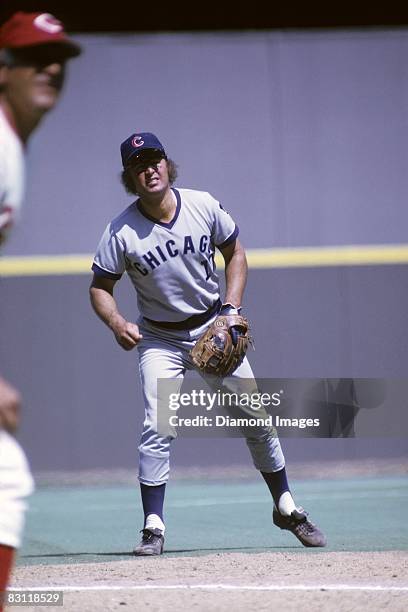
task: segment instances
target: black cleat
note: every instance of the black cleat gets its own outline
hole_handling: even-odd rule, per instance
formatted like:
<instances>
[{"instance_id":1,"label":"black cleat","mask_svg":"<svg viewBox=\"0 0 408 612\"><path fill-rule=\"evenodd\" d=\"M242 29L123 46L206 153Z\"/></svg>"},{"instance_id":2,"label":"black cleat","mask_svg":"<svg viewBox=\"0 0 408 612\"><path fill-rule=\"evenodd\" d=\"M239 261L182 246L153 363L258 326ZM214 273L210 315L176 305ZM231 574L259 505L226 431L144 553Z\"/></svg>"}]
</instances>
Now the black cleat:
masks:
<instances>
[{"instance_id":1,"label":"black cleat","mask_svg":"<svg viewBox=\"0 0 408 612\"><path fill-rule=\"evenodd\" d=\"M164 537L162 533L159 529L142 529L143 536L139 545L133 550L133 554L137 556L148 556L159 555L163 553Z\"/></svg>"},{"instance_id":2,"label":"black cleat","mask_svg":"<svg viewBox=\"0 0 408 612\"><path fill-rule=\"evenodd\" d=\"M283 516L274 506L273 513L273 523L281 529L288 530L292 532L305 547L322 547L326 546L327 542L325 537L318 527L308 520L308 513L304 511L304 509L300 507L293 511L290 516Z\"/></svg>"}]
</instances>

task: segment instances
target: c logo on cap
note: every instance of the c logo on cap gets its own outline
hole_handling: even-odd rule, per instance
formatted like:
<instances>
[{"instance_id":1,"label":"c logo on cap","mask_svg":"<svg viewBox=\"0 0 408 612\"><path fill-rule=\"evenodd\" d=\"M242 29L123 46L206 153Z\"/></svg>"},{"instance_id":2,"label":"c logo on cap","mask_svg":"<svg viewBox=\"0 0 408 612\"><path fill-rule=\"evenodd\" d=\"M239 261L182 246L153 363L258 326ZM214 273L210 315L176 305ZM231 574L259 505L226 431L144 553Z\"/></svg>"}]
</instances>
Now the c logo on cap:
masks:
<instances>
[{"instance_id":1,"label":"c logo on cap","mask_svg":"<svg viewBox=\"0 0 408 612\"><path fill-rule=\"evenodd\" d=\"M61 22L56 19L55 17L48 13L44 13L37 16L34 20L34 25L40 29L45 31L51 34L55 34L61 32L63 29Z\"/></svg>"},{"instance_id":2,"label":"c logo on cap","mask_svg":"<svg viewBox=\"0 0 408 612\"><path fill-rule=\"evenodd\" d=\"M132 141L132 146L136 148L142 146L144 143L144 141L141 136L135 136Z\"/></svg>"}]
</instances>

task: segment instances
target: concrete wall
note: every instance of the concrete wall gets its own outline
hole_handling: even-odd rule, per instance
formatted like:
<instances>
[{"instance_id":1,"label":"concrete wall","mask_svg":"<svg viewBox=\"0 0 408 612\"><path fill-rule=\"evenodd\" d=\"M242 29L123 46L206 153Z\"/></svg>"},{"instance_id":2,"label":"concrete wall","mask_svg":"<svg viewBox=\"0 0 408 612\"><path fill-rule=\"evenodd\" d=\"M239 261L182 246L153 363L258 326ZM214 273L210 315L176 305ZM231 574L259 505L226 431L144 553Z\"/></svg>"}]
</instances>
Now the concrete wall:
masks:
<instances>
[{"instance_id":1,"label":"concrete wall","mask_svg":"<svg viewBox=\"0 0 408 612\"><path fill-rule=\"evenodd\" d=\"M407 243L407 208L408 30L231 33L81 36L85 54L70 65L66 90L60 104L31 140L28 156L28 186L23 218L2 255L92 253L107 222L129 203L118 181L120 169L119 144L133 131L155 131L180 167L178 186L208 190L223 203L240 225L242 241L247 248ZM22 389L25 399L25 416L20 436L35 469L134 466L142 413L136 354L123 353L90 310L87 292L90 276L7 278L0 281L0 370ZM246 311L253 321L257 344L251 360L259 377L404 377L408 354L406 269L405 265L324 268L251 270L246 296ZM406 439L386 443L363 441L286 441L291 458L399 455L407 452ZM248 452L240 440L228 440L221 446L207 439L197 446L197 441L177 441L174 462L192 464L243 462ZM118 300L127 317L136 317L134 297L127 279L118 285Z\"/></svg>"}]
</instances>

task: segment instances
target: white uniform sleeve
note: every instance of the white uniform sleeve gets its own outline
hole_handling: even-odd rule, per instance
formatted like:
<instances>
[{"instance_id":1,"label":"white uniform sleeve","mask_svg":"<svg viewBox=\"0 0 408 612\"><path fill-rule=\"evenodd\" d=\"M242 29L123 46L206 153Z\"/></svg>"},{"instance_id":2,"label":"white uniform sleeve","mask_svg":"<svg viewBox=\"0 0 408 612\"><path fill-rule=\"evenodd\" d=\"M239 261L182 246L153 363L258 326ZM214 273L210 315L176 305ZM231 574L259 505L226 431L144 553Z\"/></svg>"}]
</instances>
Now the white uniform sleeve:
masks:
<instances>
[{"instance_id":1,"label":"white uniform sleeve","mask_svg":"<svg viewBox=\"0 0 408 612\"><path fill-rule=\"evenodd\" d=\"M92 269L96 275L101 276L115 280L119 280L126 269L125 248L121 241L114 231L112 224L109 224L105 230L97 249L93 264Z\"/></svg>"},{"instance_id":2,"label":"white uniform sleeve","mask_svg":"<svg viewBox=\"0 0 408 612\"><path fill-rule=\"evenodd\" d=\"M213 230L212 239L215 245L219 248L223 248L234 241L238 237L239 229L227 211L222 206L219 202L210 196L214 215Z\"/></svg>"},{"instance_id":3,"label":"white uniform sleeve","mask_svg":"<svg viewBox=\"0 0 408 612\"><path fill-rule=\"evenodd\" d=\"M0 230L3 240L12 226L19 218L24 189L24 164L22 155L17 145L11 148L6 146L0 155Z\"/></svg>"}]
</instances>

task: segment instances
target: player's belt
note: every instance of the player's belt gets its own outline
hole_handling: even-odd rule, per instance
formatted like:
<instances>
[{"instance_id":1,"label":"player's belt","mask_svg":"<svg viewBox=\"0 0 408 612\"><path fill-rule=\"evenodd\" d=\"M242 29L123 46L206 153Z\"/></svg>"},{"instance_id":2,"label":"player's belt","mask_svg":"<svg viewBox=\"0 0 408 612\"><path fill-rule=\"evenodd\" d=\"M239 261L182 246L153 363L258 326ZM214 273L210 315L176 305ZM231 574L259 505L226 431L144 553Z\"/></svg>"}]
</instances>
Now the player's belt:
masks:
<instances>
[{"instance_id":1,"label":"player's belt","mask_svg":"<svg viewBox=\"0 0 408 612\"><path fill-rule=\"evenodd\" d=\"M190 330L200 326L207 322L212 316L218 312L222 304L220 298L206 311L192 316L185 320L177 322L173 322L157 321L144 317L145 320L149 323L160 328L168 329L183 330Z\"/></svg>"}]
</instances>

